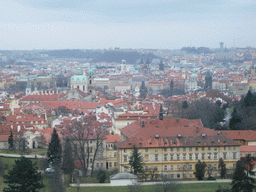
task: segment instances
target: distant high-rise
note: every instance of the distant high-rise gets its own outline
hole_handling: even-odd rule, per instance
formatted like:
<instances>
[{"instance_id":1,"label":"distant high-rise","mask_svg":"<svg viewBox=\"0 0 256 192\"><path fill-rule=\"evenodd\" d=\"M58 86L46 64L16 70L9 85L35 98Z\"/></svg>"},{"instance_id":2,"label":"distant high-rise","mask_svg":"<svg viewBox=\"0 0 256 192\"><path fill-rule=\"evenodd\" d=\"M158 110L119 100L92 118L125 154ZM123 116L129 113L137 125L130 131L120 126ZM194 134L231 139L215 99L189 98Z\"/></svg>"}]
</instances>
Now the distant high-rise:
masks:
<instances>
[{"instance_id":1,"label":"distant high-rise","mask_svg":"<svg viewBox=\"0 0 256 192\"><path fill-rule=\"evenodd\" d=\"M220 42L220 51L223 51L224 49L224 43L222 42Z\"/></svg>"},{"instance_id":2,"label":"distant high-rise","mask_svg":"<svg viewBox=\"0 0 256 192\"><path fill-rule=\"evenodd\" d=\"M161 59L159 66L159 70L164 71L164 64L162 60Z\"/></svg>"}]
</instances>

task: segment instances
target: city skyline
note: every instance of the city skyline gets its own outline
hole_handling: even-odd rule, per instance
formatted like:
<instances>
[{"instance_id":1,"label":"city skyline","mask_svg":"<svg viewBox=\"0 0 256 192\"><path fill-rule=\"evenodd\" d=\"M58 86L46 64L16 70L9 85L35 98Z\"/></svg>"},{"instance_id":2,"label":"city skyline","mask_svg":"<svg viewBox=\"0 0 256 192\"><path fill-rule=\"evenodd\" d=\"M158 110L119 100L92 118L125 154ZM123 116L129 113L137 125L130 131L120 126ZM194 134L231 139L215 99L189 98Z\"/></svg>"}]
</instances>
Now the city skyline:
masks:
<instances>
[{"instance_id":1,"label":"city skyline","mask_svg":"<svg viewBox=\"0 0 256 192\"><path fill-rule=\"evenodd\" d=\"M71 1L63 0L40 0L36 1L30 0L2 0L0 4L0 14L2 19L0 23L1 34L0 47L1 50L47 49L107 49L110 47L131 48L135 49L139 48L160 49L179 49L183 47L193 46L196 47L204 46L212 48L218 48L220 42L224 42L224 46L231 47L255 47L255 15L256 2L251 0L235 1L230 0L222 1L204 1L198 0L193 2L186 0L182 1L174 0L170 1L142 0L125 2L121 2L113 0L107 1L85 1L75 0Z\"/></svg>"}]
</instances>

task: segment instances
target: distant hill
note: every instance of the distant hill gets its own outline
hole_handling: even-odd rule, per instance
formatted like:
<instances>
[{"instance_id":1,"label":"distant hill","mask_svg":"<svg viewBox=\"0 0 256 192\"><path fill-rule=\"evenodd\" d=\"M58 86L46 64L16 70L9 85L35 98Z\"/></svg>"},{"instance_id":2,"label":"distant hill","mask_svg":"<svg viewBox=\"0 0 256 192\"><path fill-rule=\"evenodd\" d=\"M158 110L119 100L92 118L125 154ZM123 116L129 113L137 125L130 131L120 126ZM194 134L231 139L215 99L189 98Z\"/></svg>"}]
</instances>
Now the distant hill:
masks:
<instances>
[{"instance_id":1,"label":"distant hill","mask_svg":"<svg viewBox=\"0 0 256 192\"><path fill-rule=\"evenodd\" d=\"M69 49L65 50L55 50L42 52L43 54L47 54L50 56L60 58L84 58L89 59L93 62L112 62L121 63L122 60L126 60L126 63L131 64L135 64L138 60L143 59L145 63L148 58L150 60L150 62L154 59L161 59L161 58L155 55L150 53L148 54L141 54L135 51L130 52L120 51L121 50L115 51L104 51L104 52L96 50L84 50L86 51L80 50L72 50Z\"/></svg>"}]
</instances>

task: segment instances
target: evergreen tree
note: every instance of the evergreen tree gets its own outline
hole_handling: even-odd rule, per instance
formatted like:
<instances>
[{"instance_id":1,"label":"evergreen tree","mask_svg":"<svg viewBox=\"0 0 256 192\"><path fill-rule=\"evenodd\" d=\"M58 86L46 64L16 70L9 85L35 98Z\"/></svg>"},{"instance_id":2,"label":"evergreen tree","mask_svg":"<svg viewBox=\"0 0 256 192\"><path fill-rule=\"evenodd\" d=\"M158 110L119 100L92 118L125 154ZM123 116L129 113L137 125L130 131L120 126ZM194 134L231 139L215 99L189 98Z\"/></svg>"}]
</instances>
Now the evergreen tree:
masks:
<instances>
[{"instance_id":1,"label":"evergreen tree","mask_svg":"<svg viewBox=\"0 0 256 192\"><path fill-rule=\"evenodd\" d=\"M61 160L62 150L59 138L55 128L54 129L54 130L52 134L51 140L49 144L48 150L47 152L48 162L54 164L60 164Z\"/></svg>"},{"instance_id":2,"label":"evergreen tree","mask_svg":"<svg viewBox=\"0 0 256 192\"><path fill-rule=\"evenodd\" d=\"M8 139L9 149L14 149L14 145L13 136L12 130L11 132Z\"/></svg>"},{"instance_id":3,"label":"evergreen tree","mask_svg":"<svg viewBox=\"0 0 256 192\"><path fill-rule=\"evenodd\" d=\"M73 156L73 152L70 139L68 138L70 137L67 137L65 143L63 154L63 169L65 174L69 174L70 176L70 182L71 182L73 170L74 170L74 163Z\"/></svg>"},{"instance_id":4,"label":"evergreen tree","mask_svg":"<svg viewBox=\"0 0 256 192\"><path fill-rule=\"evenodd\" d=\"M235 106L231 115L231 118L229 124L229 128L232 130L236 130L240 129L239 124L240 124L242 120L240 116L238 115L236 107Z\"/></svg>"},{"instance_id":5,"label":"evergreen tree","mask_svg":"<svg viewBox=\"0 0 256 192\"><path fill-rule=\"evenodd\" d=\"M246 95L242 102L242 106L245 107L250 107L255 106L256 102L255 104L255 97L250 90L249 90Z\"/></svg>"},{"instance_id":6,"label":"evergreen tree","mask_svg":"<svg viewBox=\"0 0 256 192\"><path fill-rule=\"evenodd\" d=\"M8 187L4 188L4 192L34 192L44 187L42 183L42 178L41 173L37 173L37 167L33 164L31 160L24 157L22 157L18 160L16 160L13 169L8 172L8 175L4 175L5 183L8 183Z\"/></svg>"},{"instance_id":7,"label":"evergreen tree","mask_svg":"<svg viewBox=\"0 0 256 192\"><path fill-rule=\"evenodd\" d=\"M133 170L134 174L141 173L143 172L143 165L144 163L142 154L138 152L138 150L134 145L132 153L129 160L129 164Z\"/></svg>"},{"instance_id":8,"label":"evergreen tree","mask_svg":"<svg viewBox=\"0 0 256 192\"><path fill-rule=\"evenodd\" d=\"M182 104L182 119L184 117L183 113L184 109L187 109L188 108L188 104L187 101L183 101Z\"/></svg>"},{"instance_id":9,"label":"evergreen tree","mask_svg":"<svg viewBox=\"0 0 256 192\"><path fill-rule=\"evenodd\" d=\"M195 167L195 171L196 170L194 173L197 179L199 180L203 180L203 179L205 172L206 166L207 166L205 162L203 162L203 163L199 160Z\"/></svg>"},{"instance_id":10,"label":"evergreen tree","mask_svg":"<svg viewBox=\"0 0 256 192\"><path fill-rule=\"evenodd\" d=\"M255 188L254 185L255 181L254 176L254 172L252 171L253 167L253 164L252 164L254 160L251 157L247 156L245 160L240 160L237 162L236 167L233 178L232 183L232 192L253 192L251 191Z\"/></svg>"},{"instance_id":11,"label":"evergreen tree","mask_svg":"<svg viewBox=\"0 0 256 192\"><path fill-rule=\"evenodd\" d=\"M222 179L225 178L226 172L226 166L222 158L220 158L219 161L219 165L218 166L220 169L220 174Z\"/></svg>"}]
</instances>

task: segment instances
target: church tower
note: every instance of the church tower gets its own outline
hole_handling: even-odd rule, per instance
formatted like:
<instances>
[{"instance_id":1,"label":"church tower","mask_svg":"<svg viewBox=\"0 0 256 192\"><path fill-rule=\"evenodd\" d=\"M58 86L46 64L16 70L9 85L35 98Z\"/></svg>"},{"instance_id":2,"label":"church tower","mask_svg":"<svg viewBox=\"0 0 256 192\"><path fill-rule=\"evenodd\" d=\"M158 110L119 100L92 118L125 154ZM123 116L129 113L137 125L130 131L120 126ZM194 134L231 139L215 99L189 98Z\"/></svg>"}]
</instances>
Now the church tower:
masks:
<instances>
[{"instance_id":1,"label":"church tower","mask_svg":"<svg viewBox=\"0 0 256 192\"><path fill-rule=\"evenodd\" d=\"M205 89L207 90L211 90L212 88L212 77L209 71L207 71L207 73L205 77Z\"/></svg>"},{"instance_id":2,"label":"church tower","mask_svg":"<svg viewBox=\"0 0 256 192\"><path fill-rule=\"evenodd\" d=\"M161 60L159 65L159 69L160 71L164 71L164 64L162 60Z\"/></svg>"},{"instance_id":3,"label":"church tower","mask_svg":"<svg viewBox=\"0 0 256 192\"><path fill-rule=\"evenodd\" d=\"M30 82L29 78L29 74L28 72L27 79L27 85L26 92L26 96L31 94Z\"/></svg>"},{"instance_id":4,"label":"church tower","mask_svg":"<svg viewBox=\"0 0 256 192\"><path fill-rule=\"evenodd\" d=\"M162 105L160 105L159 118L159 120L163 120L163 114L164 114L163 110Z\"/></svg>"},{"instance_id":5,"label":"church tower","mask_svg":"<svg viewBox=\"0 0 256 192\"><path fill-rule=\"evenodd\" d=\"M94 76L94 72L92 68L91 67L90 65L90 69L88 73L88 92L92 97L93 101L95 98L95 91Z\"/></svg>"},{"instance_id":6,"label":"church tower","mask_svg":"<svg viewBox=\"0 0 256 192\"><path fill-rule=\"evenodd\" d=\"M140 98L144 98L144 100L147 96L148 91L145 85L145 83L146 82L142 81L142 84L140 88Z\"/></svg>"}]
</instances>

